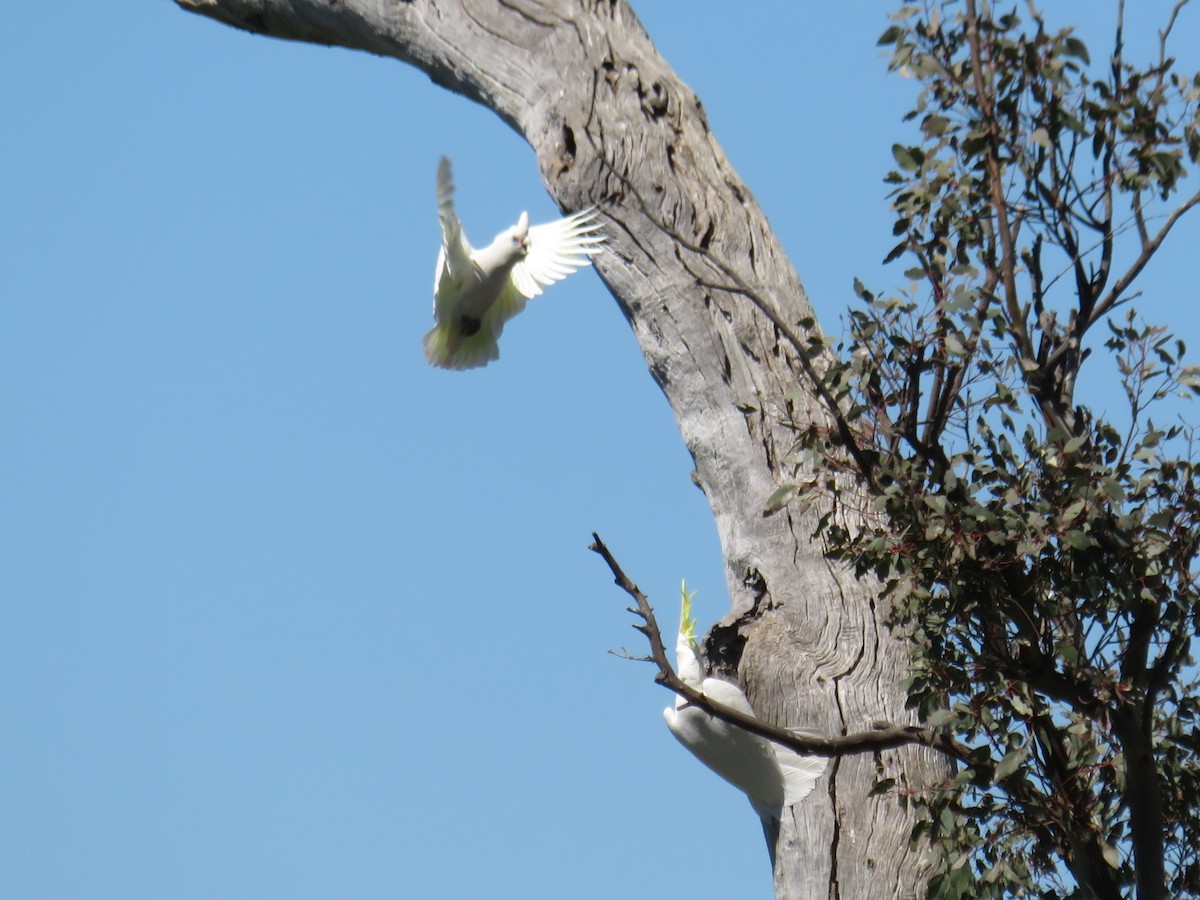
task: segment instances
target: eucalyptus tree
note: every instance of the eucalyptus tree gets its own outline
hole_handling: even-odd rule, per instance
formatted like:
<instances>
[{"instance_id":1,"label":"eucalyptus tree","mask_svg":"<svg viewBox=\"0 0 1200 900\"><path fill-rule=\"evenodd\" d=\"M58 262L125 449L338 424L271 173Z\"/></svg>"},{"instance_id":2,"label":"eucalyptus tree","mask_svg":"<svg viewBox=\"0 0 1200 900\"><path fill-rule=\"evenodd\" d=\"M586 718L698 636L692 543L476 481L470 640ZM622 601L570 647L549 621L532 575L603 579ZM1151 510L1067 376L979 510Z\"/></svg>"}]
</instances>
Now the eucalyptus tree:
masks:
<instances>
[{"instance_id":1,"label":"eucalyptus tree","mask_svg":"<svg viewBox=\"0 0 1200 900\"><path fill-rule=\"evenodd\" d=\"M1046 895L1177 897L1200 894L1200 771L1196 722L1200 707L1192 657L1200 619L1197 567L1200 513L1193 429L1170 400L1200 392L1200 373L1183 363L1184 342L1136 313L1138 279L1183 215L1200 203L1193 167L1200 161L1200 73L1179 74L1168 51L1171 30L1186 1L1177 3L1161 32L1158 57L1140 65L1125 58L1123 4L1117 7L1115 40L1102 66L1092 67L1089 49L1071 29L1052 30L1033 4L1001 13L966 2L905 6L880 41L892 48L892 68L916 78L921 88L909 116L920 138L894 146L895 259L906 264L904 289L876 294L864 286L836 361L814 377L834 424L798 421L797 493L829 506L818 528L834 555L882 582L895 630L911 636L915 666L906 688L923 721L972 748L943 789L911 795L925 811L916 833L930 839L938 859L931 887L941 896L1006 896L1019 889ZM1109 368L1125 402L1089 406L1078 387ZM863 512L865 492L867 526L839 522L839 511Z\"/></svg>"}]
</instances>

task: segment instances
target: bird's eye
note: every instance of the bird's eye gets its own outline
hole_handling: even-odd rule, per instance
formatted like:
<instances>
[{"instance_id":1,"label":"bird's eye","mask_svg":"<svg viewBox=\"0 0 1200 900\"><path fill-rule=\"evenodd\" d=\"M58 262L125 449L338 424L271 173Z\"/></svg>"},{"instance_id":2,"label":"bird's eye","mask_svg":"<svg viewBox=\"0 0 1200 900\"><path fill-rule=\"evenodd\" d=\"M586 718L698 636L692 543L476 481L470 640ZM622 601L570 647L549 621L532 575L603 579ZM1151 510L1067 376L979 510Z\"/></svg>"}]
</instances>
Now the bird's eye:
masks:
<instances>
[{"instance_id":1,"label":"bird's eye","mask_svg":"<svg viewBox=\"0 0 1200 900\"><path fill-rule=\"evenodd\" d=\"M514 236L511 239L513 246L519 246L520 244L520 240L518 237Z\"/></svg>"}]
</instances>

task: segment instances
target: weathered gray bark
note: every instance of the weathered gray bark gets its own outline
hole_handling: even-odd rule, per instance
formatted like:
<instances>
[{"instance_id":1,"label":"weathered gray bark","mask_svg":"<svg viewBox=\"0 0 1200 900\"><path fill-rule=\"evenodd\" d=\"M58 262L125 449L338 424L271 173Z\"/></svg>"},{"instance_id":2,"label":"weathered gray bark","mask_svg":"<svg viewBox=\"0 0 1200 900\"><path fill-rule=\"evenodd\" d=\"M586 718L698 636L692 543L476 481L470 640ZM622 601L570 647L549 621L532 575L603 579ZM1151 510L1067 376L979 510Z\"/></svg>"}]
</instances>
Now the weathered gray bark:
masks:
<instances>
[{"instance_id":1,"label":"weathered gray bark","mask_svg":"<svg viewBox=\"0 0 1200 900\"><path fill-rule=\"evenodd\" d=\"M566 210L599 205L611 246L595 264L633 326L651 372L670 401L716 520L725 558L732 609L711 645L736 672L759 715L770 722L839 734L906 719L899 682L907 670L907 650L886 630L871 590L828 562L811 538L812 522L795 510L763 516L768 498L789 475L783 464L792 436L783 421L812 414L783 399L800 383L793 350L743 292L721 288L741 282L791 324L811 314L802 286L750 192L730 166L710 131L700 102L660 57L625 0L175 0L183 7L258 33L359 49L413 63L439 83L490 107L534 147L547 189ZM921 896L924 892L924 853L909 849L910 818L894 799L867 797L878 760L860 755L832 761L827 780L785 818L777 850L776 891L778 898L872 898ZM945 772L929 752L911 748L885 753L882 763L901 784L926 781Z\"/></svg>"}]
</instances>

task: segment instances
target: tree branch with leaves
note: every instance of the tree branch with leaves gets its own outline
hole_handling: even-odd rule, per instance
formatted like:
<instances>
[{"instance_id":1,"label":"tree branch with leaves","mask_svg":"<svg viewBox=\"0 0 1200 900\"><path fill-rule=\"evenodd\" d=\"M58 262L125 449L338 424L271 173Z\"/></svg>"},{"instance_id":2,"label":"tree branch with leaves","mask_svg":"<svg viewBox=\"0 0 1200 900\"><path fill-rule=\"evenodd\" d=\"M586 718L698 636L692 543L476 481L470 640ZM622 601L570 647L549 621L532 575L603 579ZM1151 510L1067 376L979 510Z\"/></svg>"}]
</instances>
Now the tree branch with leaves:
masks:
<instances>
[{"instance_id":1,"label":"tree branch with leaves","mask_svg":"<svg viewBox=\"0 0 1200 900\"><path fill-rule=\"evenodd\" d=\"M966 0L905 6L880 42L892 48L892 69L914 77L921 89L909 118L920 130L919 142L894 146L895 260L910 260L907 290L882 296L856 284L863 305L851 312L848 335L822 381L834 427L797 423L797 468L841 474L797 483L798 493L818 503L836 497L817 530L834 555L884 583L895 626L912 636L916 671L908 691L925 724L945 728L966 746L989 750L990 778L970 763L924 800L927 817L917 830L929 836L942 859L930 890L945 896L1005 896L1017 889L1118 898L1133 886L1142 899L1200 893L1200 764L1193 735L1199 709L1191 655L1200 623L1197 553L1200 518L1192 429L1182 422L1161 427L1150 418L1170 396L1200 392L1200 374L1182 362L1185 347L1163 327L1142 324L1132 308L1134 284L1180 219L1200 202L1200 191L1183 192L1200 157L1200 75L1179 75L1165 48L1181 2L1162 31L1159 59L1139 69L1124 58L1122 5L1108 71L1093 76L1088 49L1069 29L1052 32L1033 2L1021 14ZM1104 350L1129 401L1125 416L1111 419L1079 402L1076 392L1085 363ZM862 490L869 494L868 527L844 527L839 510L863 511Z\"/></svg>"}]
</instances>

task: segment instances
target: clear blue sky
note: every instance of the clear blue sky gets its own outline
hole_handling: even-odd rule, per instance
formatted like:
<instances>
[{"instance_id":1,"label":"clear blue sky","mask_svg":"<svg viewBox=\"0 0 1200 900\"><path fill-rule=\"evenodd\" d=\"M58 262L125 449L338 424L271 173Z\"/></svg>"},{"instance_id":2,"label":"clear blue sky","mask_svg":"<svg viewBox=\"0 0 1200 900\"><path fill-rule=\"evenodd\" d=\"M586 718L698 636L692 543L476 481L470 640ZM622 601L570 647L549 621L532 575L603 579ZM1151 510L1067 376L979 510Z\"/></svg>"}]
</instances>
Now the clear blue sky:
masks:
<instances>
[{"instance_id":1,"label":"clear blue sky","mask_svg":"<svg viewBox=\"0 0 1200 900\"><path fill-rule=\"evenodd\" d=\"M430 369L421 358L438 237L432 180L440 153L455 158L462 220L478 244L528 209L534 222L554 216L527 146L492 115L393 60L254 37L179 11L172 2L115 3L10 3L0 38L0 686L0 897L58 900L440 897L451 898L770 897L767 855L750 806L676 746L659 717L670 700L645 667L607 655L608 648L642 649L605 567L585 546L596 529L673 624L682 576L696 589L702 627L722 615L726 601L715 531L672 419L614 302L590 270L547 292L505 331L500 363L466 375ZM705 102L717 137L770 216L831 332L858 276L884 284L878 262L891 242L882 178L910 85L888 76L876 45L889 4L724 3L635 2L658 47ZM1188 338L1198 324L1191 264L1200 234L1193 221L1152 273L1156 311Z\"/></svg>"}]
</instances>

